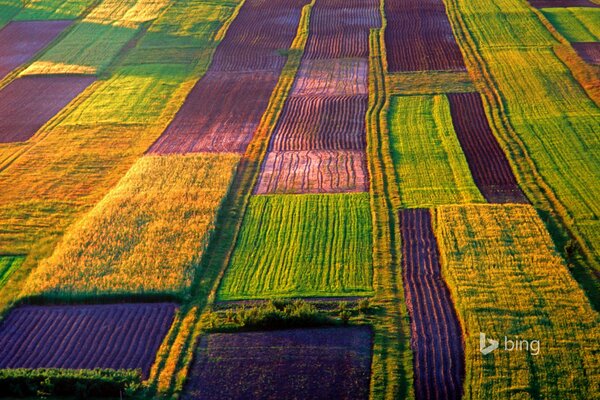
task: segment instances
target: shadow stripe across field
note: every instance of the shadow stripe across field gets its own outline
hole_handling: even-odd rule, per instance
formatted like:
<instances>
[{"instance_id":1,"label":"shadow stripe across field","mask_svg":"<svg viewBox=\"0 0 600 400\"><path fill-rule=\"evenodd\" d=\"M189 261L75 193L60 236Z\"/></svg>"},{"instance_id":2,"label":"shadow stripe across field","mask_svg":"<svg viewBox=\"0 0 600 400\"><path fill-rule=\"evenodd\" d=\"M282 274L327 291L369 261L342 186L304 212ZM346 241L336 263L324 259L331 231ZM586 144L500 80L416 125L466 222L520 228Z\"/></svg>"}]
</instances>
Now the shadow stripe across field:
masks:
<instances>
[{"instance_id":1,"label":"shadow stripe across field","mask_svg":"<svg viewBox=\"0 0 600 400\"><path fill-rule=\"evenodd\" d=\"M0 30L0 80L2 79L14 69L28 61L36 54L47 46L64 30L71 25L72 21L56 20L58 21L12 21Z\"/></svg>"},{"instance_id":2,"label":"shadow stripe across field","mask_svg":"<svg viewBox=\"0 0 600 400\"><path fill-rule=\"evenodd\" d=\"M152 146L148 152L155 153L222 152L244 152L258 126L287 59L282 50L288 49L296 35L302 8L309 0L247 0L241 8L215 52L208 72L196 84L172 122L159 139Z\"/></svg>"},{"instance_id":3,"label":"shadow stripe across field","mask_svg":"<svg viewBox=\"0 0 600 400\"><path fill-rule=\"evenodd\" d=\"M106 368L115 369L141 369L143 377L147 378L159 347L173 320L177 306L172 303L132 303L128 304L44 306L20 306L11 311L0 326L0 368L51 368L84 369Z\"/></svg>"},{"instance_id":4,"label":"shadow stripe across field","mask_svg":"<svg viewBox=\"0 0 600 400\"><path fill-rule=\"evenodd\" d=\"M460 399L463 391L462 387L465 368L463 343L461 330L448 288L441 274L438 245L432 228L430 211L426 209L408 209L400 211L400 220L402 236L402 264L406 301L411 321L411 345L413 352L415 398L420 399Z\"/></svg>"}]
</instances>

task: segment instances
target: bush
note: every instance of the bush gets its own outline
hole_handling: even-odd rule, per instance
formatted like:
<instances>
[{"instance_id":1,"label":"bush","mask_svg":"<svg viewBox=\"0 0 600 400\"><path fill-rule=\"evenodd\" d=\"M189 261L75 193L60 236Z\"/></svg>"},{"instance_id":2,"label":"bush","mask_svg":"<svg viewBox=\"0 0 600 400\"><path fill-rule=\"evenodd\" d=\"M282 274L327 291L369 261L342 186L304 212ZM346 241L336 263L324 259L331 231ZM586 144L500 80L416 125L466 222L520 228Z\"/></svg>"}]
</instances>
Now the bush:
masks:
<instances>
[{"instance_id":1,"label":"bush","mask_svg":"<svg viewBox=\"0 0 600 400\"><path fill-rule=\"evenodd\" d=\"M0 371L0 386L3 390L2 396L24 397L33 396L74 396L78 398L99 397L118 397L122 395L133 397L141 387L141 371L115 370L104 370L100 369L92 370L42 369L5 369Z\"/></svg>"}]
</instances>

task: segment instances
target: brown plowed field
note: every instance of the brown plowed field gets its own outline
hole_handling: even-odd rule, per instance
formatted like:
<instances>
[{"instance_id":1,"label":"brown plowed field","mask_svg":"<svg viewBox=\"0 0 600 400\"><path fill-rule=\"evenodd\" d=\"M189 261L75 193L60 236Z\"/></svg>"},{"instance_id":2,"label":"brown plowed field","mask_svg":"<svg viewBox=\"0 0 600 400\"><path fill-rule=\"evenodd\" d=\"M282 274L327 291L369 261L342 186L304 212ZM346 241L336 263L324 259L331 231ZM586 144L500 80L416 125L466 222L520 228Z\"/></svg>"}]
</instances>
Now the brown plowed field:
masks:
<instances>
[{"instance_id":1,"label":"brown plowed field","mask_svg":"<svg viewBox=\"0 0 600 400\"><path fill-rule=\"evenodd\" d=\"M588 0L529 0L529 2L533 7L540 8L573 7L600 7L600 5L593 3Z\"/></svg>"},{"instance_id":2,"label":"brown plowed field","mask_svg":"<svg viewBox=\"0 0 600 400\"><path fill-rule=\"evenodd\" d=\"M47 122L91 84L96 79L88 76L26 76L14 80L0 91L0 143L26 141L32 136Z\"/></svg>"},{"instance_id":3,"label":"brown plowed field","mask_svg":"<svg viewBox=\"0 0 600 400\"><path fill-rule=\"evenodd\" d=\"M381 18L378 0L323 0L316 3L312 10L309 34L304 55L304 59L353 58L367 58L369 54L369 32L371 28L381 27Z\"/></svg>"},{"instance_id":4,"label":"brown plowed field","mask_svg":"<svg viewBox=\"0 0 600 400\"><path fill-rule=\"evenodd\" d=\"M260 175L254 191L255 194L284 193L332 193L355 192L367 192L369 187L367 165L364 151L302 151L268 152L262 166Z\"/></svg>"},{"instance_id":5,"label":"brown plowed field","mask_svg":"<svg viewBox=\"0 0 600 400\"><path fill-rule=\"evenodd\" d=\"M453 123L458 138L468 163L475 182L486 200L491 203L529 203L527 199L519 187L506 156L499 145L490 128L479 93L454 93L448 95Z\"/></svg>"},{"instance_id":6,"label":"brown plowed field","mask_svg":"<svg viewBox=\"0 0 600 400\"><path fill-rule=\"evenodd\" d=\"M368 95L368 59L340 59L316 60L304 59L301 64L296 76L296 80L292 89L291 94L295 96L345 96Z\"/></svg>"},{"instance_id":7,"label":"brown plowed field","mask_svg":"<svg viewBox=\"0 0 600 400\"><path fill-rule=\"evenodd\" d=\"M387 50L389 72L443 70L465 70L463 58L455 39L447 15L443 0L386 0L385 5L387 24L385 32L385 42Z\"/></svg>"},{"instance_id":8,"label":"brown plowed field","mask_svg":"<svg viewBox=\"0 0 600 400\"><path fill-rule=\"evenodd\" d=\"M289 97L284 107L271 141L269 150L274 151L301 150L364 150L366 146L365 117L368 104L368 96L355 96L351 97Z\"/></svg>"},{"instance_id":9,"label":"brown plowed field","mask_svg":"<svg viewBox=\"0 0 600 400\"><path fill-rule=\"evenodd\" d=\"M573 48L575 49L582 59L584 59L587 63L596 65L600 65L600 42L577 42L572 44Z\"/></svg>"},{"instance_id":10,"label":"brown plowed field","mask_svg":"<svg viewBox=\"0 0 600 400\"><path fill-rule=\"evenodd\" d=\"M17 67L29 60L36 54L43 49L50 43L65 29L73 22L59 20L57 21L15 21L8 23L5 27L0 30L0 80L4 78L7 74Z\"/></svg>"},{"instance_id":11,"label":"brown plowed field","mask_svg":"<svg viewBox=\"0 0 600 400\"><path fill-rule=\"evenodd\" d=\"M250 73L209 72L195 86L169 126L157 141L150 148L150 153L183 153L207 151L212 152L244 152L254 133L268 104L272 92L278 82L278 74L270 72Z\"/></svg>"},{"instance_id":12,"label":"brown plowed field","mask_svg":"<svg viewBox=\"0 0 600 400\"><path fill-rule=\"evenodd\" d=\"M84 369L104 368L117 369L141 369L144 377L148 376L158 349L174 318L176 305L171 303L47 306L22 306L15 309L7 316L0 327L0 368L51 368Z\"/></svg>"},{"instance_id":13,"label":"brown plowed field","mask_svg":"<svg viewBox=\"0 0 600 400\"><path fill-rule=\"evenodd\" d=\"M441 275L438 245L432 229L430 212L425 209L411 209L400 211L400 218L402 237L402 254L403 278L407 305L411 321L411 346L413 353L415 398L420 399L460 399L463 391L462 387L465 370L464 348L461 330L449 291Z\"/></svg>"},{"instance_id":14,"label":"brown plowed field","mask_svg":"<svg viewBox=\"0 0 600 400\"><path fill-rule=\"evenodd\" d=\"M369 398L372 333L368 327L300 329L279 331L221 334L212 334L202 337L181 399L315 399L361 400Z\"/></svg>"}]
</instances>

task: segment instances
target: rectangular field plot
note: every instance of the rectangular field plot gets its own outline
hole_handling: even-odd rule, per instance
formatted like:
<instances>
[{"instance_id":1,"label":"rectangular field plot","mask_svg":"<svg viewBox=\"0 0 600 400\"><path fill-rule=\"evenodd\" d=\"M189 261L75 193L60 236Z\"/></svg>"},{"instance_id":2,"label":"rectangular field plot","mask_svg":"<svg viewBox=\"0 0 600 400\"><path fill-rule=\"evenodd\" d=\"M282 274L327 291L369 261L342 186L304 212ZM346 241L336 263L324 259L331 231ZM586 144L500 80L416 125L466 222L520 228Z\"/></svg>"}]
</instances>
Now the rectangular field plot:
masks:
<instances>
[{"instance_id":1,"label":"rectangular field plot","mask_svg":"<svg viewBox=\"0 0 600 400\"><path fill-rule=\"evenodd\" d=\"M70 228L51 256L42 262L26 283L24 290L32 294L41 294L51 297L75 297L79 295L136 293L143 294L157 293L178 296L189 288L195 271L214 227L217 212L226 194L239 157L231 154L205 154L201 155L148 156L139 159L114 189L86 215Z\"/></svg>"},{"instance_id":2,"label":"rectangular field plot","mask_svg":"<svg viewBox=\"0 0 600 400\"><path fill-rule=\"evenodd\" d=\"M403 206L408 208L447 204L478 202L485 202L475 183L453 127L448 100L443 94L434 96L400 96L392 97L388 119L390 136L391 153L400 189L400 196Z\"/></svg>"},{"instance_id":3,"label":"rectangular field plot","mask_svg":"<svg viewBox=\"0 0 600 400\"><path fill-rule=\"evenodd\" d=\"M150 304L134 303L129 304L49 306L20 306L11 311L0 326L0 368L15 368L114 369L141 369L143 377L147 378L159 347L173 320L177 306L171 303L158 303Z\"/></svg>"},{"instance_id":4,"label":"rectangular field plot","mask_svg":"<svg viewBox=\"0 0 600 400\"><path fill-rule=\"evenodd\" d=\"M302 61L296 76L295 82L290 95L297 96L352 96L361 95L368 96L368 73L369 67L367 59L354 58L342 59L313 60L304 58Z\"/></svg>"},{"instance_id":5,"label":"rectangular field plot","mask_svg":"<svg viewBox=\"0 0 600 400\"><path fill-rule=\"evenodd\" d=\"M72 76L26 76L17 79L0 90L0 143L23 141L27 140L32 136L47 122L76 97L94 81L94 77Z\"/></svg>"},{"instance_id":6,"label":"rectangular field plot","mask_svg":"<svg viewBox=\"0 0 600 400\"><path fill-rule=\"evenodd\" d=\"M600 371L597 351L600 340L599 318L582 290L572 277L565 263L558 255L546 228L533 207L526 205L474 205L470 206L445 206L436 210L436 235L440 249L443 275L452 295L465 334L466 374L464 398L499 398L505 396L513 398L595 398L600 392ZM504 336L511 340L538 340L540 347L509 351L504 350ZM485 356L480 353L480 332L485 333L487 338L500 341L500 348Z\"/></svg>"},{"instance_id":7,"label":"rectangular field plot","mask_svg":"<svg viewBox=\"0 0 600 400\"><path fill-rule=\"evenodd\" d=\"M263 163L255 189L255 194L286 194L365 192L369 190L369 182L365 151L327 150L309 150L307 151L278 151L268 152Z\"/></svg>"},{"instance_id":8,"label":"rectangular field plot","mask_svg":"<svg viewBox=\"0 0 600 400\"><path fill-rule=\"evenodd\" d=\"M600 8L578 7L572 7L570 8L551 8L542 10L543 13L557 30L571 42L595 42L600 41Z\"/></svg>"},{"instance_id":9,"label":"rectangular field plot","mask_svg":"<svg viewBox=\"0 0 600 400\"><path fill-rule=\"evenodd\" d=\"M149 151L153 153L185 153L205 151L214 152L244 152L256 129L268 104L272 92L278 82L278 74L270 72L244 73L208 72L194 87L169 126Z\"/></svg>"},{"instance_id":10,"label":"rectangular field plot","mask_svg":"<svg viewBox=\"0 0 600 400\"><path fill-rule=\"evenodd\" d=\"M269 151L310 150L364 150L366 146L366 134L365 119L368 103L368 96L338 97L294 97L288 98L271 139Z\"/></svg>"},{"instance_id":11,"label":"rectangular field plot","mask_svg":"<svg viewBox=\"0 0 600 400\"><path fill-rule=\"evenodd\" d=\"M58 43L46 52L36 61L29 66L23 73L27 75L48 74L97 74L106 68L119 53L124 46L137 34L137 28L101 24L87 22L81 22L76 26Z\"/></svg>"},{"instance_id":12,"label":"rectangular field plot","mask_svg":"<svg viewBox=\"0 0 600 400\"><path fill-rule=\"evenodd\" d=\"M46 20L75 19L85 12L87 8L91 6L94 2L94 0L33 0L26 2L23 9L16 15L15 20L21 20L25 21L36 20Z\"/></svg>"},{"instance_id":13,"label":"rectangular field plot","mask_svg":"<svg viewBox=\"0 0 600 400\"><path fill-rule=\"evenodd\" d=\"M71 21L24 21L20 22L10 22L4 28L0 29L0 80L4 78L9 72L26 62L52 42L59 34L71 24Z\"/></svg>"},{"instance_id":14,"label":"rectangular field plot","mask_svg":"<svg viewBox=\"0 0 600 400\"><path fill-rule=\"evenodd\" d=\"M465 67L461 51L454 37L446 12L443 0L387 0L385 4L385 13L387 21L387 26L385 30L385 42L387 50L388 67L390 72L437 70L464 70Z\"/></svg>"},{"instance_id":15,"label":"rectangular field plot","mask_svg":"<svg viewBox=\"0 0 600 400\"><path fill-rule=\"evenodd\" d=\"M593 42L591 43L572 43L573 47L583 60L590 64L600 65L600 42Z\"/></svg>"},{"instance_id":16,"label":"rectangular field plot","mask_svg":"<svg viewBox=\"0 0 600 400\"><path fill-rule=\"evenodd\" d=\"M448 95L454 128L466 157L475 182L481 192L488 202L497 203L527 203L528 201L518 185L506 156L493 135L486 116L479 93L454 93Z\"/></svg>"},{"instance_id":17,"label":"rectangular field plot","mask_svg":"<svg viewBox=\"0 0 600 400\"><path fill-rule=\"evenodd\" d=\"M567 7L600 7L600 5L596 4L589 0L529 0L529 3L534 7L538 8Z\"/></svg>"},{"instance_id":18,"label":"rectangular field plot","mask_svg":"<svg viewBox=\"0 0 600 400\"><path fill-rule=\"evenodd\" d=\"M202 337L181 399L222 399L263 398L360 400L369 398L369 390L372 343L372 333L368 327L351 327L345 328L302 329L278 331L225 334L212 334Z\"/></svg>"},{"instance_id":19,"label":"rectangular field plot","mask_svg":"<svg viewBox=\"0 0 600 400\"><path fill-rule=\"evenodd\" d=\"M309 34L304 55L304 59L364 58L368 58L369 54L369 32L371 28L377 28L381 26L381 18L378 0L323 0L316 2L312 10L310 19Z\"/></svg>"},{"instance_id":20,"label":"rectangular field plot","mask_svg":"<svg viewBox=\"0 0 600 400\"><path fill-rule=\"evenodd\" d=\"M221 284L218 294L219 300L254 299L284 297L330 297L363 296L372 294L372 227L369 194L330 194L326 195L279 195L255 196L251 198L231 260Z\"/></svg>"},{"instance_id":21,"label":"rectangular field plot","mask_svg":"<svg viewBox=\"0 0 600 400\"><path fill-rule=\"evenodd\" d=\"M464 352L461 329L448 288L442 278L438 245L432 228L430 211L426 209L409 209L400 211L400 221L402 237L402 269L407 307L411 320L411 342L415 379L415 397L421 399L431 398L448 399L461 399L463 391L462 384L464 376Z\"/></svg>"}]
</instances>

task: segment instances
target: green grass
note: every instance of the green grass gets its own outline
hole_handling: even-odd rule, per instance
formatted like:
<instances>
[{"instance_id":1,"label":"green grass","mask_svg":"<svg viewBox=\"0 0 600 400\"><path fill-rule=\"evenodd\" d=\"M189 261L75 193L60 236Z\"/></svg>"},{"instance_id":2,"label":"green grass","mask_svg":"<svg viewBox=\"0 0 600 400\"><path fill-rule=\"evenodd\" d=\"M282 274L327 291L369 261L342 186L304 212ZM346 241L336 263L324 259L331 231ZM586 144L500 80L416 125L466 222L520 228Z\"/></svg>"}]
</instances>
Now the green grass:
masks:
<instances>
[{"instance_id":1,"label":"green grass","mask_svg":"<svg viewBox=\"0 0 600 400\"><path fill-rule=\"evenodd\" d=\"M571 42L596 42L600 40L600 9L596 8L572 7L574 8L548 8L541 11L557 30Z\"/></svg>"},{"instance_id":2,"label":"green grass","mask_svg":"<svg viewBox=\"0 0 600 400\"><path fill-rule=\"evenodd\" d=\"M95 126L102 124L126 125L135 124L153 124L158 120L164 111L168 102L171 101L171 96L186 79L194 79L190 77L192 70L191 66L178 64L165 64L155 65L149 65L125 66L117 68L113 75L94 90L87 99L78 106L64 121L64 125Z\"/></svg>"},{"instance_id":3,"label":"green grass","mask_svg":"<svg viewBox=\"0 0 600 400\"><path fill-rule=\"evenodd\" d=\"M0 288L4 285L9 278L13 272L17 270L23 262L24 258L23 256L0 256Z\"/></svg>"},{"instance_id":4,"label":"green grass","mask_svg":"<svg viewBox=\"0 0 600 400\"><path fill-rule=\"evenodd\" d=\"M0 0L0 29L7 23L20 11L22 6L21 1L17 0Z\"/></svg>"},{"instance_id":5,"label":"green grass","mask_svg":"<svg viewBox=\"0 0 600 400\"><path fill-rule=\"evenodd\" d=\"M77 18L93 4L95 0L69 0L65 1L59 0L34 0L30 1L27 1L24 7L20 13L16 15L15 20L46 20L73 19Z\"/></svg>"},{"instance_id":6,"label":"green grass","mask_svg":"<svg viewBox=\"0 0 600 400\"><path fill-rule=\"evenodd\" d=\"M443 274L451 292L465 336L465 359L466 363L465 398L490 399L523 398L558 399L591 399L600 397L600 360L598 356L598 344L600 340L600 319L598 313L593 310L583 292L556 251L544 225L533 207L526 205L474 205L470 206L445 206L436 210L436 235L440 249ZM537 356L524 351L503 351L504 337L540 341L540 351ZM499 349L484 357L479 351L479 332L485 333L487 337L501 341Z\"/></svg>"},{"instance_id":7,"label":"green grass","mask_svg":"<svg viewBox=\"0 0 600 400\"><path fill-rule=\"evenodd\" d=\"M476 202L485 202L473 180L467 162L453 128L448 100L443 94L433 96L396 96L391 99L389 119L391 149L396 173L400 188L400 196L403 207L430 207L435 205Z\"/></svg>"},{"instance_id":8,"label":"green grass","mask_svg":"<svg viewBox=\"0 0 600 400\"><path fill-rule=\"evenodd\" d=\"M372 243L370 206L368 194L336 194L332 195L273 195L252 197L244 219L232 258L224 277L218 295L220 300L286 297L332 296L360 296L372 294Z\"/></svg>"},{"instance_id":9,"label":"green grass","mask_svg":"<svg viewBox=\"0 0 600 400\"><path fill-rule=\"evenodd\" d=\"M121 50L137 33L138 29L123 26L109 25L86 22L81 22L76 26L59 42L42 55L38 60L25 70L25 74L72 73L96 74L103 71L113 60Z\"/></svg>"}]
</instances>

